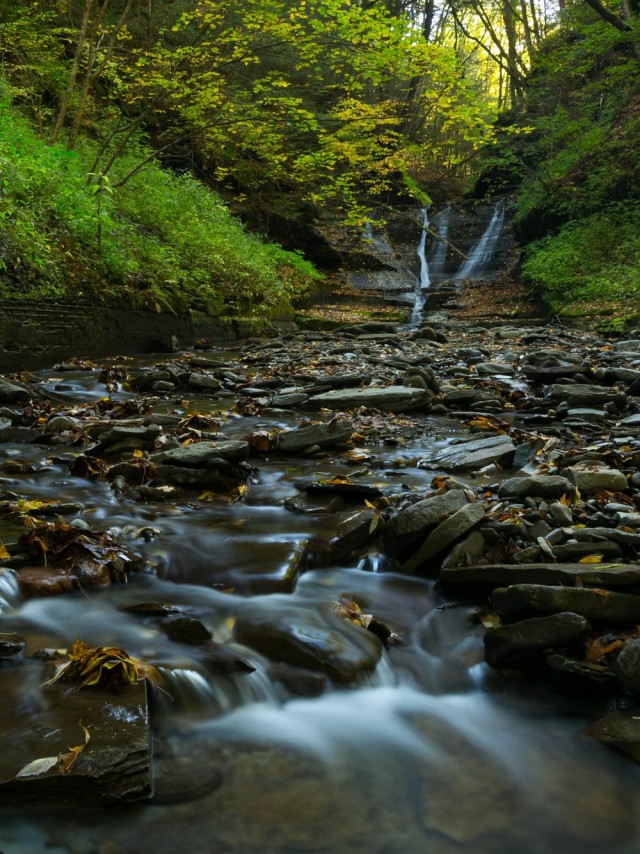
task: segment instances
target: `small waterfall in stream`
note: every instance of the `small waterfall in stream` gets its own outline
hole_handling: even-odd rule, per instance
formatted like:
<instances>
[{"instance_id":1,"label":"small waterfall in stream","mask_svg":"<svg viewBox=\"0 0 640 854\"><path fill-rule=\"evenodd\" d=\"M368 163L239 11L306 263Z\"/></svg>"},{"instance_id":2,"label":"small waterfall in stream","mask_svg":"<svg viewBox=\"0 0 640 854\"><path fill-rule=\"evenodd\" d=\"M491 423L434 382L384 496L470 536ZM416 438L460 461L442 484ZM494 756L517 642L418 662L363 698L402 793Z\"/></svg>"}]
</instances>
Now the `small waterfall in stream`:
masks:
<instances>
[{"instance_id":1,"label":"small waterfall in stream","mask_svg":"<svg viewBox=\"0 0 640 854\"><path fill-rule=\"evenodd\" d=\"M452 207L449 203L433 218L433 225L441 239L435 240L428 261L429 275L432 283L449 277L444 275L445 266L448 252L448 245L447 241L451 219Z\"/></svg>"},{"instance_id":2,"label":"small waterfall in stream","mask_svg":"<svg viewBox=\"0 0 640 854\"><path fill-rule=\"evenodd\" d=\"M493 214L482 236L471 250L466 261L462 265L453 278L457 279L478 278L489 269L495 253L502 233L505 216L505 203L503 199L496 203Z\"/></svg>"},{"instance_id":3,"label":"small waterfall in stream","mask_svg":"<svg viewBox=\"0 0 640 854\"><path fill-rule=\"evenodd\" d=\"M428 232L429 223L428 214L428 208L422 208L423 222L421 235L417 250L417 254L419 261L419 274L416 282L414 302L413 308L410 319L410 325L418 325L422 318L422 311L424 304L424 290L430 286L429 267L426 252L426 243Z\"/></svg>"}]
</instances>

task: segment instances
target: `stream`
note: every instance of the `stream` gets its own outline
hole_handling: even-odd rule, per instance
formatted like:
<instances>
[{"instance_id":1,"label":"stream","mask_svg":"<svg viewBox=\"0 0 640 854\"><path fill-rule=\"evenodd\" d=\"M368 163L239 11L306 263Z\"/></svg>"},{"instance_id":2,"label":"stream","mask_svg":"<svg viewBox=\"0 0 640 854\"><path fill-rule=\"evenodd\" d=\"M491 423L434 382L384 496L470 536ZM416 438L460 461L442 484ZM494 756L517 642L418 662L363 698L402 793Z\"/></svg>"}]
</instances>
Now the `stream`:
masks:
<instances>
[{"instance_id":1,"label":"stream","mask_svg":"<svg viewBox=\"0 0 640 854\"><path fill-rule=\"evenodd\" d=\"M261 460L258 480L241 500L218 506L190 501L157 505L125 501L106 483L69 477L67 463L55 460L55 447L6 443L2 451L3 461L19 461L30 471L11 477L11 488L31 500L51 498L83 505L80 517L134 545L156 564L156 571L101 590L24 600L8 577L1 577L2 631L19 631L30 649L68 647L78 636L91 645L116 645L162 669L166 693L157 700L156 763L177 759L175 803L145 803L95 812L60 806L50 810L22 807L2 811L0 846L3 852L170 851L183 844L197 851L412 851L455 852L634 851L640 791L636 771L624 760L578 736L586 718L578 700L573 707L537 686L505 687L482 661L481 632L469 623L472 606L448 607L429 580L397 574L374 560L301 572L291 593L281 591L292 561L304 542L333 535L335 517L288 513L282 503L295 494L298 477L350 473L340 455L325 454L319 459ZM273 678L267 661L231 639L229 624L250 607L266 612L320 613L348 590L402 636L404 643L385 652L375 671L349 686L325 683L319 696L299 697ZM199 659L198 648L174 643L148 621L121 611L121 607L139 601L168 602L203 621L218 641L230 644L255 668L255 672L211 677ZM362 480L390 490L427 488L434 472L412 466L398 470L399 458L416 459L432 446L445 447L456 429L445 417L401 450L374 447L381 468ZM104 391L92 369L56 383L55 372L40 372L46 385L79 402L100 398ZM228 439L273 425L267 418L240 418L215 404ZM29 673L20 690L27 715L41 689ZM208 793L212 772L220 769L223 782ZM298 417L281 415L277 426L292 426ZM17 713L4 706L0 717ZM5 543L12 532L5 524Z\"/></svg>"},{"instance_id":2,"label":"stream","mask_svg":"<svg viewBox=\"0 0 640 854\"><path fill-rule=\"evenodd\" d=\"M0 727L19 745L50 711L41 665L30 658L37 650L68 650L77 638L92 646L116 646L157 669L161 685L149 685L156 791L151 799L92 808L70 802L43 807L23 803L0 806L0 850L5 854L129 854L178 850L228 852L341 852L467 854L539 853L630 854L639 850L640 788L637 768L629 759L584 736L585 725L605 706L588 691L557 691L543 679L504 675L486 665L477 604L442 593L435 579L399 571L399 564L373 548L352 561L320 559L349 509L326 500L300 505L300 482L348 481L381 492L392 509L411 496L424 496L444 469L427 461L468 436L459 419L437 407L431 414L358 412L355 426L363 434L356 449L316 448L304 453L252 455L250 481L231 496L202 488L135 497L118 480L70 475L70 462L90 444L87 436L67 431L4 440L0 452L0 488L27 501L78 505L63 517L81 530L105 531L146 560L145 568L122 583L88 587L59 595L25 596L10 570L0 572L0 632L25 641L24 656L0 659ZM401 357L415 361L430 352L450 378L466 389L474 346L493 359L514 365L517 331L459 329L447 332L457 351L423 338L414 329L346 337L306 335L222 352L213 348L176 355L170 364L222 365L223 387L216 392L155 390L152 415L165 429L198 412L229 443L297 428L307 420L297 408L258 395L271 381L261 366L273 360L276 391L291 402L313 370L383 372L386 383L403 370ZM342 636L331 606L346 600L356 602L391 629L398 642L386 644L377 663L346 682L329 677L320 669L281 663L240 640L234 628L243 621L289 621L303 637L308 627L328 634L335 646L366 633L359 626ZM29 381L43 393L60 397L64 417L83 419L106 398L100 366L79 364L37 371ZM233 667L212 666L210 644L176 642L163 629L157 613L126 609L141 603L161 603L203 624ZM504 400L520 400L530 385L508 374L490 380ZM11 551L25 529L22 515L1 518L0 539ZM157 366L166 373L167 354L111 362L125 365L130 376ZM140 393L117 381L108 393L111 408L142 400ZM457 474L460 486L479 491L497 475ZM580 349L579 338L546 330L557 348ZM421 323L419 299L428 279L421 278L413 321ZM242 388L244 408L238 412L238 388Z\"/></svg>"}]
</instances>

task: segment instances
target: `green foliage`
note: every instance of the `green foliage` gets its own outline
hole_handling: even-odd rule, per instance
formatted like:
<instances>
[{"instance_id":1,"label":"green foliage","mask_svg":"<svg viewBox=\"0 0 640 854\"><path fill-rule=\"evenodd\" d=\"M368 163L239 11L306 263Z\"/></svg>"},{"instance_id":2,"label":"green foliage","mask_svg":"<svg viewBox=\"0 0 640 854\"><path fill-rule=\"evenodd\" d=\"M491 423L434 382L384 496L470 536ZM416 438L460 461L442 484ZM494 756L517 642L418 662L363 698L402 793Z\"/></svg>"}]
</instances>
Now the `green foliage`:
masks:
<instances>
[{"instance_id":1,"label":"green foliage","mask_svg":"<svg viewBox=\"0 0 640 854\"><path fill-rule=\"evenodd\" d=\"M121 187L116 184L150 154L140 143L131 142L109 176L86 176L95 157L95 144L85 140L71 153L58 145L47 146L15 109L11 108L6 98L0 105L0 268L0 294L5 297L86 296L129 302L132 306L153 306L169 309L199 308L215 313L253 312L289 302L292 297L305 291L319 275L303 258L248 234L214 194L190 176L171 174L150 162ZM20 281L20 292L15 291L15 282Z\"/></svg>"},{"instance_id":2,"label":"green foliage","mask_svg":"<svg viewBox=\"0 0 640 854\"><path fill-rule=\"evenodd\" d=\"M554 312L572 313L580 302L601 304L622 315L637 312L640 305L640 204L626 204L617 203L609 206L600 212L567 224L555 235L547 237L530 245L522 269L523 274Z\"/></svg>"}]
</instances>

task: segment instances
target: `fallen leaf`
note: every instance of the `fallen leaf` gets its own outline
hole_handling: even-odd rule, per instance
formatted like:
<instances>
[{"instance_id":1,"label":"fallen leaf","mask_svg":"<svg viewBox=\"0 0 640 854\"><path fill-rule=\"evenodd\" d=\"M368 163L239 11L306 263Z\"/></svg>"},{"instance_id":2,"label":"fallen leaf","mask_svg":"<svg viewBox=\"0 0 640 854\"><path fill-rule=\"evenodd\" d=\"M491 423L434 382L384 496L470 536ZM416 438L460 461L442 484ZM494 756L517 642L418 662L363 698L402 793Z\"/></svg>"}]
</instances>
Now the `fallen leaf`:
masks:
<instances>
[{"instance_id":1,"label":"fallen leaf","mask_svg":"<svg viewBox=\"0 0 640 854\"><path fill-rule=\"evenodd\" d=\"M591 554L593 555L588 555L580 559L577 563L584 564L598 564L602 562L603 558L603 554Z\"/></svg>"},{"instance_id":2,"label":"fallen leaf","mask_svg":"<svg viewBox=\"0 0 640 854\"><path fill-rule=\"evenodd\" d=\"M57 756L36 759L26 765L16 774L16 778L25 778L43 775L57 766L59 757Z\"/></svg>"}]
</instances>

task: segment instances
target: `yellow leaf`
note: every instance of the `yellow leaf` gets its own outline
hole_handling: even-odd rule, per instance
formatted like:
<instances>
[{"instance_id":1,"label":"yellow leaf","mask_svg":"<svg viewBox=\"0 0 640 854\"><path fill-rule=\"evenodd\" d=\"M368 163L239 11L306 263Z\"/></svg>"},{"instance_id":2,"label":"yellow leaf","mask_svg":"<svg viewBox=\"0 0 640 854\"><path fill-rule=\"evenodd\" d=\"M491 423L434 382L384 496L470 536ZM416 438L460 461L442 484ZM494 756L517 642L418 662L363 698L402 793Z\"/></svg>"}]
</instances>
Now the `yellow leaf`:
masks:
<instances>
[{"instance_id":1,"label":"yellow leaf","mask_svg":"<svg viewBox=\"0 0 640 854\"><path fill-rule=\"evenodd\" d=\"M0 540L0 560L5 560L11 557L10 553L8 551L2 542Z\"/></svg>"},{"instance_id":2,"label":"yellow leaf","mask_svg":"<svg viewBox=\"0 0 640 854\"><path fill-rule=\"evenodd\" d=\"M376 509L375 505L368 500L366 498L364 501L365 506L370 509Z\"/></svg>"},{"instance_id":3,"label":"yellow leaf","mask_svg":"<svg viewBox=\"0 0 640 854\"><path fill-rule=\"evenodd\" d=\"M199 495L198 498L200 500L207 501L211 501L215 499L216 495L216 493L211 491L205 491Z\"/></svg>"},{"instance_id":4,"label":"yellow leaf","mask_svg":"<svg viewBox=\"0 0 640 854\"><path fill-rule=\"evenodd\" d=\"M137 459L144 457L144 453L141 449L137 449L133 451L133 457Z\"/></svg>"},{"instance_id":5,"label":"yellow leaf","mask_svg":"<svg viewBox=\"0 0 640 854\"><path fill-rule=\"evenodd\" d=\"M602 562L603 558L603 554L593 554L581 558L578 562L581 564L598 564Z\"/></svg>"}]
</instances>

